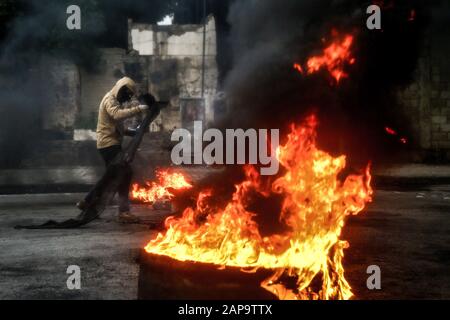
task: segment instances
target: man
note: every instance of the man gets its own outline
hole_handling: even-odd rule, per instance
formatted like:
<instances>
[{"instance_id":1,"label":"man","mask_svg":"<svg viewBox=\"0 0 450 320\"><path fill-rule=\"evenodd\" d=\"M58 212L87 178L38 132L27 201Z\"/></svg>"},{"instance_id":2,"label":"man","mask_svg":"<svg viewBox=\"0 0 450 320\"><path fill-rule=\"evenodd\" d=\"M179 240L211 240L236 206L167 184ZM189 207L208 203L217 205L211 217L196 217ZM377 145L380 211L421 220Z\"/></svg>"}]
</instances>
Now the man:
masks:
<instances>
[{"instance_id":1,"label":"man","mask_svg":"<svg viewBox=\"0 0 450 320\"><path fill-rule=\"evenodd\" d=\"M124 120L145 112L150 108L146 105L140 105L129 108L124 108L125 103L130 102L136 94L136 83L131 79L127 77L122 77L115 85L104 97L100 104L99 109L97 128L97 148L107 167L121 151L121 147L123 136L128 135L132 136L136 131L124 127ZM120 183L118 188L119 212L119 222L130 223L139 221L136 217L130 213L129 192L132 176L132 171L129 165L124 168L125 172L124 178ZM86 204L89 200L90 194L88 194L85 199L77 203L77 207L82 211L86 206Z\"/></svg>"}]
</instances>

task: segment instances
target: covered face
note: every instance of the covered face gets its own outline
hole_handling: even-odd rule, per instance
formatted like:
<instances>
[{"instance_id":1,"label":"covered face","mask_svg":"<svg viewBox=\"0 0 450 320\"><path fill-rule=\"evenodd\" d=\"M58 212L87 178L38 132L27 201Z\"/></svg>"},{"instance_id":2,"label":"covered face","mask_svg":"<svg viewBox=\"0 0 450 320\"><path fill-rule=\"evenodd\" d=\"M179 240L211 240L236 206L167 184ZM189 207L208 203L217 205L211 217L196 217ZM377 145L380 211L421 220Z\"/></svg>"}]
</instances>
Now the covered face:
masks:
<instances>
[{"instance_id":1,"label":"covered face","mask_svg":"<svg viewBox=\"0 0 450 320\"><path fill-rule=\"evenodd\" d=\"M136 94L136 84L131 78L127 77L122 77L124 78L119 79L115 85L112 90L112 93L120 103L123 103L130 100L132 96Z\"/></svg>"}]
</instances>

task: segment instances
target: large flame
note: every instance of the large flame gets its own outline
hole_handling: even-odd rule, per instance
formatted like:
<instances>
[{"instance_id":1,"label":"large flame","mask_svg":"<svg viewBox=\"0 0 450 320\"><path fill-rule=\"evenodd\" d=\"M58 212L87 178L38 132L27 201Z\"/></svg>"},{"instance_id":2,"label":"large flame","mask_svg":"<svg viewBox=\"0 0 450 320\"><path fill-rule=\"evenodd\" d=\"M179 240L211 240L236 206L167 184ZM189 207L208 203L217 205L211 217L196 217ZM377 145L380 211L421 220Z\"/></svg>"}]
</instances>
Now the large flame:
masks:
<instances>
[{"instance_id":1,"label":"large flame","mask_svg":"<svg viewBox=\"0 0 450 320\"><path fill-rule=\"evenodd\" d=\"M194 261L215 264L219 266L231 266L256 269L263 268L274 270L274 274L260 285L281 299L349 299L352 295L351 287L344 277L344 269L342 263L343 251L349 244L339 238L347 215L357 215L371 199L372 191L370 184L371 178L368 167L362 175L350 175L342 182L337 175L345 168L346 156L334 157L316 147L316 118L310 115L305 123L299 126L292 125L292 129L285 144L279 147L276 153L285 173L270 185L262 182L256 170L250 166L244 167L247 179L235 186L235 191L229 203L222 209L214 209L210 204L215 190L206 190L200 193L195 207L186 208L181 217L168 217L165 222L167 230L148 243L144 250L150 253L168 256L181 261ZM279 220L288 226L289 232L262 237L259 231L258 225L254 220L255 214L246 208L251 194L256 192L267 198L271 194L284 195ZM315 290L311 284L314 279L319 279L320 286ZM290 279L295 285L288 285L285 279Z\"/></svg>"},{"instance_id":2,"label":"large flame","mask_svg":"<svg viewBox=\"0 0 450 320\"><path fill-rule=\"evenodd\" d=\"M156 171L157 181L147 182L145 187L141 187L137 184L133 184L131 192L131 199L139 200L145 203L153 203L157 201L165 200L169 200L173 198L173 194L171 193L171 189L178 190L191 188L192 184L187 181L186 176L179 172L172 172L166 169L160 169Z\"/></svg>"}]
</instances>

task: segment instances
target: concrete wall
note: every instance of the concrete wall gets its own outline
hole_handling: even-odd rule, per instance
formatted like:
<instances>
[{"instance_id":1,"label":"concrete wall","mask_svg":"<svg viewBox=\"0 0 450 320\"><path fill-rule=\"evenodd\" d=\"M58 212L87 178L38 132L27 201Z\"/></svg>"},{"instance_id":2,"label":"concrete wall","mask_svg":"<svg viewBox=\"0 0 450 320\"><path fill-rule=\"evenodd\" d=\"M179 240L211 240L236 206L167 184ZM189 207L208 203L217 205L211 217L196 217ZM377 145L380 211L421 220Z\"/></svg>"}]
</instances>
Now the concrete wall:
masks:
<instances>
[{"instance_id":1,"label":"concrete wall","mask_svg":"<svg viewBox=\"0 0 450 320\"><path fill-rule=\"evenodd\" d=\"M423 47L414 82L407 88L403 91L399 92L398 96L403 106L403 112L408 118L416 141L420 150L422 160L446 161L450 159L450 58L450 42L448 38L446 39L439 38L429 35L425 46Z\"/></svg>"},{"instance_id":2,"label":"concrete wall","mask_svg":"<svg viewBox=\"0 0 450 320\"><path fill-rule=\"evenodd\" d=\"M151 91L159 101L171 101L170 107L163 110L160 116L151 126L151 131L169 131L181 126L181 101L202 98L202 81L203 61L205 68L204 95L205 121L210 122L214 120L213 103L217 89L218 73L216 59L216 34L214 18L209 17L206 27L205 55L203 60L203 25L180 25L164 26L129 23L129 51L118 48L106 48L100 50L99 61L95 68L85 69L65 60L49 58L43 60L41 64L43 90L46 102L42 112L42 128L47 131L59 133L61 137L77 140L95 140L95 132L99 104L105 93L109 91L118 79L125 75L132 77L144 91Z\"/></svg>"},{"instance_id":3,"label":"concrete wall","mask_svg":"<svg viewBox=\"0 0 450 320\"><path fill-rule=\"evenodd\" d=\"M76 117L74 140L91 140L96 138L92 132L95 128L99 103L106 92L110 90L119 77L126 75L132 77L141 87L142 91L150 91L159 101L170 101L170 106L162 111L160 116L151 126L151 132L170 131L182 125L180 105L183 100L197 99L202 98L203 42L203 25L179 25L163 26L143 24L136 24L129 20L129 52L123 49L109 48L100 50L100 62L94 70L80 69L80 103ZM204 88L205 110L205 122L212 122L214 118L213 105L217 89L218 75L216 59L216 39L215 20L210 17L206 26L205 67L205 83Z\"/></svg>"},{"instance_id":4,"label":"concrete wall","mask_svg":"<svg viewBox=\"0 0 450 320\"><path fill-rule=\"evenodd\" d=\"M175 25L165 26L142 24L134 23L129 20L129 48L138 51L140 55L175 56L185 57L188 56L201 56L203 53L203 25ZM211 15L208 19L206 27L206 41L205 54L208 56L215 56L217 52L215 20Z\"/></svg>"},{"instance_id":5,"label":"concrete wall","mask_svg":"<svg viewBox=\"0 0 450 320\"><path fill-rule=\"evenodd\" d=\"M62 59L50 58L46 58L41 61L41 87L44 103L41 113L42 125L42 129L56 136L62 137L63 136L70 137L75 125L77 115L80 110L80 76L78 67L73 63Z\"/></svg>"},{"instance_id":6,"label":"concrete wall","mask_svg":"<svg viewBox=\"0 0 450 320\"><path fill-rule=\"evenodd\" d=\"M205 69L204 89L205 109L205 122L212 122L214 118L213 104L217 90L218 76L216 57L217 50L215 22L214 17L208 17L205 36L205 55L203 60L203 25L179 25L163 26L133 23L129 20L129 49L136 51L139 55L148 59L148 88L159 100L171 100L171 107L163 111L156 124L161 130L170 130L181 125L180 101L184 99L197 99L202 98L202 81L203 61Z\"/></svg>"}]
</instances>

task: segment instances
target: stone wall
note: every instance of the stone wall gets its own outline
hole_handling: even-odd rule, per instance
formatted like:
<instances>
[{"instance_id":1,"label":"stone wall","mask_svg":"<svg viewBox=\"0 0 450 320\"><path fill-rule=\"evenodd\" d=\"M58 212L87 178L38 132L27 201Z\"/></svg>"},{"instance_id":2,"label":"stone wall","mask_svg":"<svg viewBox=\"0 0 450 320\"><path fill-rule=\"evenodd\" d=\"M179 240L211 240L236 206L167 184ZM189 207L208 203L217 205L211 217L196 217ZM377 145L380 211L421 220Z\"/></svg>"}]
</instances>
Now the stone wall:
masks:
<instances>
[{"instance_id":1,"label":"stone wall","mask_svg":"<svg viewBox=\"0 0 450 320\"><path fill-rule=\"evenodd\" d=\"M42 95L43 105L41 112L42 128L48 135L57 138L70 138L74 128L77 115L80 110L80 76L78 67L73 63L63 59L51 58L43 58L40 65L41 75L40 90Z\"/></svg>"},{"instance_id":2,"label":"stone wall","mask_svg":"<svg viewBox=\"0 0 450 320\"><path fill-rule=\"evenodd\" d=\"M425 45L422 50L414 81L409 87L399 93L399 99L403 106L402 112L409 120L409 122L418 152L418 160L442 161L446 161L450 159L450 48L450 42L448 38L444 39L436 37L430 34Z\"/></svg>"},{"instance_id":3,"label":"stone wall","mask_svg":"<svg viewBox=\"0 0 450 320\"><path fill-rule=\"evenodd\" d=\"M32 72L37 77L30 77L33 89L29 95L30 102L17 104L23 108L16 108L20 119L20 110L29 106L33 113L31 117L38 131L30 147L24 148L27 154L15 155L13 166L7 161L0 162L2 166L31 169L43 169L64 168L68 170L80 166L101 168L103 164L95 148L96 136L95 132L99 105L104 95L111 89L118 79L126 75L134 79L140 87L141 91L150 91L159 101L169 101L170 105L162 111L158 119L152 123L150 130L154 133L145 136L137 163L141 163L136 170L140 175L145 176L144 172L152 173L151 166L170 164L169 140L171 131L182 125L182 117L181 106L197 103L200 108L204 109L204 120L210 122L215 117L212 106L216 94L218 79L218 73L216 61L216 35L214 19L209 17L206 29L205 55L203 60L203 25L178 25L168 26L138 25L130 21L130 49L108 48L100 49L96 58L97 64L89 69L78 65L62 58L46 57L39 61ZM202 99L202 76L203 66L205 71L204 94ZM5 83L11 82L5 77ZM150 34L152 41L147 41ZM16 149L20 149L19 143Z\"/></svg>"},{"instance_id":4,"label":"stone wall","mask_svg":"<svg viewBox=\"0 0 450 320\"><path fill-rule=\"evenodd\" d=\"M214 18L210 17L206 27L205 55L203 60L203 25L182 25L162 26L143 24L136 24L129 20L129 52L123 49L113 48L108 48L100 50L100 63L92 70L80 69L80 104L76 118L74 140L91 140L96 138L91 130L95 130L98 108L99 103L106 92L110 90L116 81L124 75L132 77L141 87L142 91L149 91L160 101L170 101L170 106L163 110L151 127L152 132L169 131L181 126L181 112L180 108L183 100L202 99L202 80L203 62L205 67L204 96L205 121L212 122L214 118L213 105L217 89L218 75L216 59L216 35Z\"/></svg>"},{"instance_id":5,"label":"stone wall","mask_svg":"<svg viewBox=\"0 0 450 320\"><path fill-rule=\"evenodd\" d=\"M164 26L134 23L130 19L129 24L129 49L138 51L140 55L151 56L149 55L166 56L201 56L203 53L203 25L174 25ZM206 41L205 54L208 56L214 56L217 54L216 31L214 18L210 16L207 21L206 28Z\"/></svg>"},{"instance_id":6,"label":"stone wall","mask_svg":"<svg viewBox=\"0 0 450 320\"><path fill-rule=\"evenodd\" d=\"M156 121L156 125L162 130L170 130L181 126L181 100L204 99L205 117L205 122L209 123L215 120L213 106L217 90L218 80L218 72L216 58L216 33L214 17L209 17L206 26L205 33L202 25L179 25L163 26L133 23L129 20L129 49L148 59L148 89L160 100L166 100L171 102L171 107L163 111L160 118ZM203 93L202 90L202 79L203 66L205 71ZM205 47L203 47L203 38L205 34Z\"/></svg>"}]
</instances>

